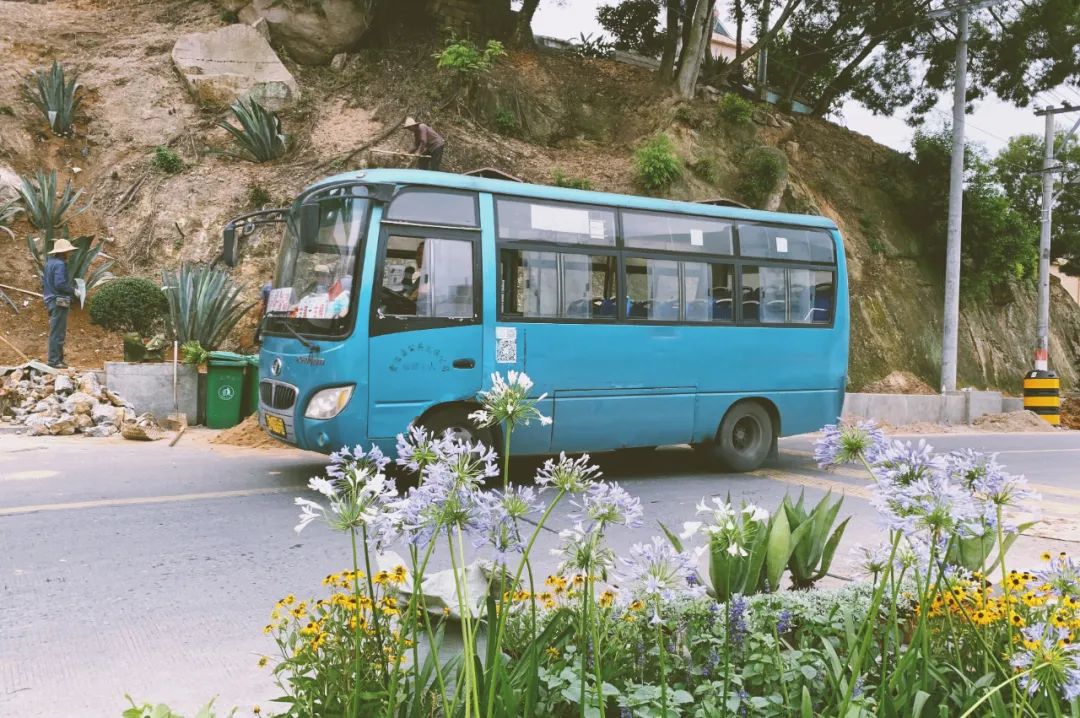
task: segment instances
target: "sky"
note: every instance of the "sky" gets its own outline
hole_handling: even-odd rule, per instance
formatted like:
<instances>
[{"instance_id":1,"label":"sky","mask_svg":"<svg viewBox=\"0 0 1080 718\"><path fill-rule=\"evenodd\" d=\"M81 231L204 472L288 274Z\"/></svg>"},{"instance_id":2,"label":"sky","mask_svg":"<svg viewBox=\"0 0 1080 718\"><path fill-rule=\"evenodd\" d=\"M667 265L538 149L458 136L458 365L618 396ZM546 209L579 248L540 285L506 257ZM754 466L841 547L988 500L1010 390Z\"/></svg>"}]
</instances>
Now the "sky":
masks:
<instances>
[{"instance_id":1,"label":"sky","mask_svg":"<svg viewBox=\"0 0 1080 718\"><path fill-rule=\"evenodd\" d=\"M980 144L993 154L1006 144L1009 137L1020 134L1044 134L1044 119L1034 115L1035 107L1017 108L993 96L975 103L973 113L966 116L966 141ZM596 9L603 4L615 4L618 0L561 0L542 0L534 16L533 30L536 34L571 40L578 39L580 33L597 35L603 32L596 19ZM915 129L905 124L903 111L895 117L875 116L860 104L852 101L843 106L839 114L829 118L855 131L869 136L878 142L901 151L909 151ZM952 101L950 92L930 114L926 123L926 128L935 129L952 121ZM1070 99L1074 104L1080 99L1080 95L1069 90L1041 94L1040 106L1048 102L1060 104L1062 99Z\"/></svg>"}]
</instances>

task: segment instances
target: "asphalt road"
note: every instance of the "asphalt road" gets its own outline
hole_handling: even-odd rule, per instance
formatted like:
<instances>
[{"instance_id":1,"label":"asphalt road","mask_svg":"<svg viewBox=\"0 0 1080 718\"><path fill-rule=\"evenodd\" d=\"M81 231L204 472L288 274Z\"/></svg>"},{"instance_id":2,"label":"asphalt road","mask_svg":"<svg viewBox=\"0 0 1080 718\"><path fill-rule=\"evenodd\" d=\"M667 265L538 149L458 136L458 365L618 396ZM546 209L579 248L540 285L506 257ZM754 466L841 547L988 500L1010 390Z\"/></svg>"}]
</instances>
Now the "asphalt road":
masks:
<instances>
[{"instance_id":1,"label":"asphalt road","mask_svg":"<svg viewBox=\"0 0 1080 718\"><path fill-rule=\"evenodd\" d=\"M111 439L0 437L0 717L119 716L126 691L139 700L165 701L186 715L217 694L217 706L240 706L239 715L250 715L253 704L268 705L277 692L268 669L257 667L258 658L274 646L260 631L274 602L288 592L318 596L322 576L347 566L351 551L344 538L314 524L298 536L293 530L297 514L292 502L310 476L321 474L324 457L296 451L240 449L207 444L205 433L194 431L173 447ZM723 474L700 467L685 448L599 457L604 474L643 499L647 526L611 535L612 546L624 547L657 533L656 520L676 528L691 518L701 497L727 495L773 508L786 492L805 490L811 500L830 490L847 495L843 513L854 515L832 572L841 577L852 575L850 548L857 542L874 543L881 534L866 498L866 478L853 469L830 473L818 471L809 455L814 437L783 439L780 461L751 474ZM1046 545L1075 549L1080 537L1080 432L921 436L942 450L966 447L1000 452L1000 460L1027 476L1042 492L1043 524L1017 544L1016 554L1034 565L1035 557ZM541 574L555 567L547 550L556 544L555 533L545 533L537 548ZM529 477L536 462L519 462L514 476ZM570 523L556 512L555 529Z\"/></svg>"}]
</instances>

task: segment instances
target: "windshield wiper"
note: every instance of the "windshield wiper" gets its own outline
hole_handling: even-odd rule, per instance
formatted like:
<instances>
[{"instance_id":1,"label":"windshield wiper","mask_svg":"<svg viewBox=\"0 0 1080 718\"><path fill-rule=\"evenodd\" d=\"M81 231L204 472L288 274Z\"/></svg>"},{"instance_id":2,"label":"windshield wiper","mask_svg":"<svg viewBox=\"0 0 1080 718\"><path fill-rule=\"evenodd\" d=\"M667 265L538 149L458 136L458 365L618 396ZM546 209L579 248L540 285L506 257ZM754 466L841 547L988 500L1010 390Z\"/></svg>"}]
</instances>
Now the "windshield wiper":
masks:
<instances>
[{"instance_id":1,"label":"windshield wiper","mask_svg":"<svg viewBox=\"0 0 1080 718\"><path fill-rule=\"evenodd\" d=\"M286 330L306 348L311 352L320 352L322 347L308 340L295 330L287 320L281 323ZM269 318L279 318L288 319L288 311L272 311L264 314L262 322L265 322Z\"/></svg>"}]
</instances>

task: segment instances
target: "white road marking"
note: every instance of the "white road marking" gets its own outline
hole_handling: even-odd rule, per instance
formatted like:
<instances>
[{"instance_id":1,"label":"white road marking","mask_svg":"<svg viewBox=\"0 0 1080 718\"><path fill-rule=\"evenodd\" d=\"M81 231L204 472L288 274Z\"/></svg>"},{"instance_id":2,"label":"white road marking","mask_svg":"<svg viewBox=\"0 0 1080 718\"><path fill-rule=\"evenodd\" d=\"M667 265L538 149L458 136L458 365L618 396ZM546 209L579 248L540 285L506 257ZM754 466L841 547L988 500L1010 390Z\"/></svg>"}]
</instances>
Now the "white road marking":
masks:
<instances>
[{"instance_id":1,"label":"white road marking","mask_svg":"<svg viewBox=\"0 0 1080 718\"><path fill-rule=\"evenodd\" d=\"M174 495L105 499L77 502L32 505L7 508L0 508L0 516L15 515L49 511L76 510L98 508L181 502L212 499L231 498L286 493L299 493L305 490L299 485L288 487L272 487Z\"/></svg>"}]
</instances>

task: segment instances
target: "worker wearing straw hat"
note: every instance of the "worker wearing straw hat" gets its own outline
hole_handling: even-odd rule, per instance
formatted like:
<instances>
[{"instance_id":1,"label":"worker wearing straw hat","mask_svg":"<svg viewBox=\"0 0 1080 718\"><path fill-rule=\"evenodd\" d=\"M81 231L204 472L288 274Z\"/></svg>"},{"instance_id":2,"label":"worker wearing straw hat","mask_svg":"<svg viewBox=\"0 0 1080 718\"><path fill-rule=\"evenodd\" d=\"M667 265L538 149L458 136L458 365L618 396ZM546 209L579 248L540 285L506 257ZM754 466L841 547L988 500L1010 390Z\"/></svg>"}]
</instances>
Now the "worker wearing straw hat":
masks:
<instances>
[{"instance_id":1,"label":"worker wearing straw hat","mask_svg":"<svg viewBox=\"0 0 1080 718\"><path fill-rule=\"evenodd\" d=\"M415 143L410 152L419 156L418 165L420 169L439 171L445 142L442 136L427 124L420 123L412 117L407 117L404 124L404 129L409 130L413 133Z\"/></svg>"},{"instance_id":2,"label":"worker wearing straw hat","mask_svg":"<svg viewBox=\"0 0 1080 718\"><path fill-rule=\"evenodd\" d=\"M74 293L68 274L66 263L68 255L76 249L66 238L60 238L54 241L53 248L49 251L42 278L44 300L49 316L48 355L47 363L54 368L68 368L64 361L64 350L68 313Z\"/></svg>"}]
</instances>

